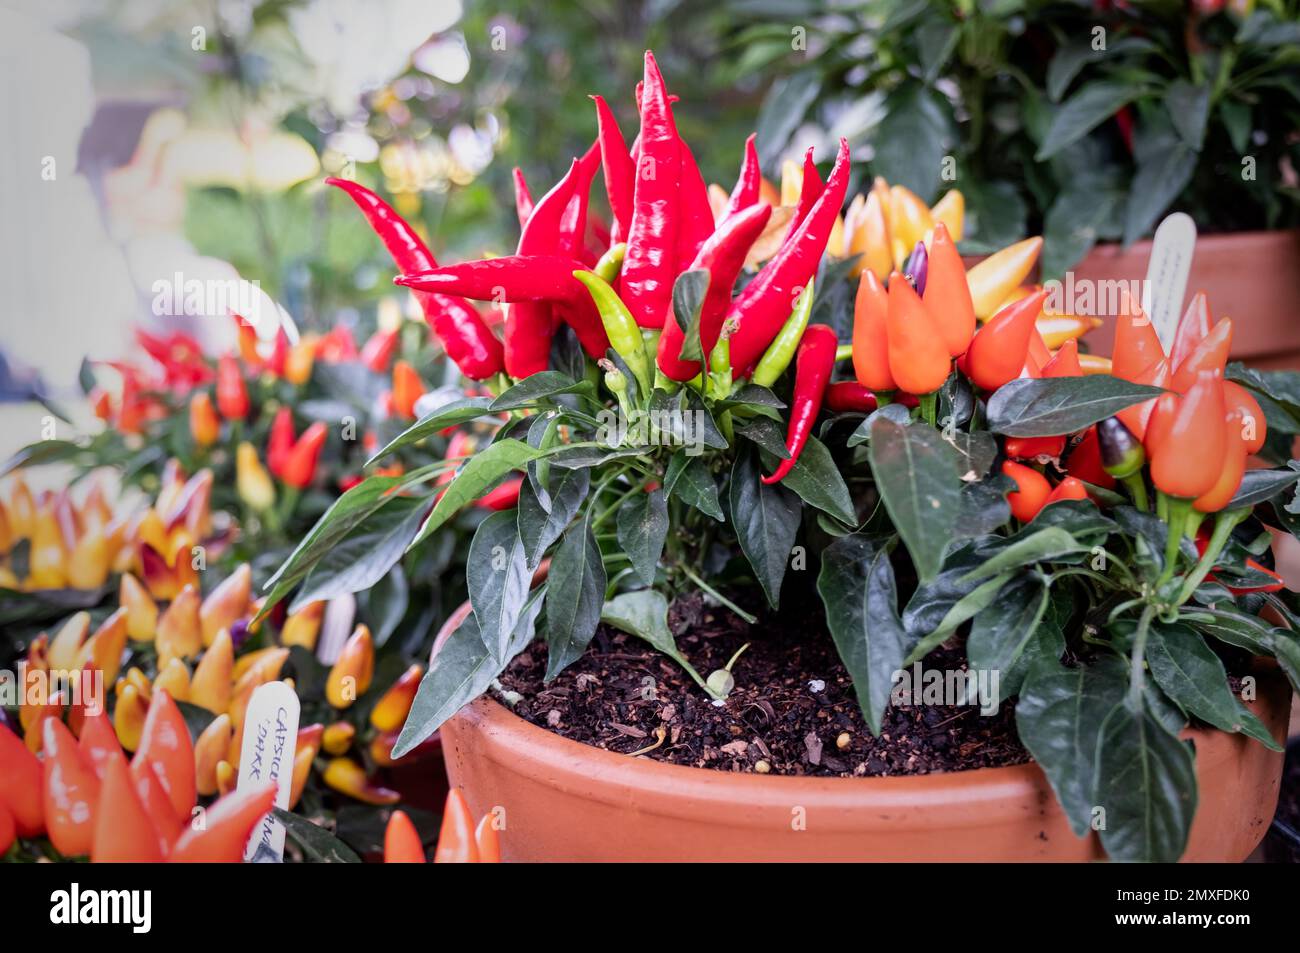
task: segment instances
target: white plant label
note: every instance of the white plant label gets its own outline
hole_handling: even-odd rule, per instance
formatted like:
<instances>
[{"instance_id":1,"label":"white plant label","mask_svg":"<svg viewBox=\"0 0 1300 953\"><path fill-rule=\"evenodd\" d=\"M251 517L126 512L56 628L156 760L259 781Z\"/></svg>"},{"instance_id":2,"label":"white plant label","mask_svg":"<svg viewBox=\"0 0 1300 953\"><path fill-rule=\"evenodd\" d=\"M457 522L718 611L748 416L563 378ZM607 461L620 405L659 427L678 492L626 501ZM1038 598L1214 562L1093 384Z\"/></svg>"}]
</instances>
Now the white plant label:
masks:
<instances>
[{"instance_id":1,"label":"white plant label","mask_svg":"<svg viewBox=\"0 0 1300 953\"><path fill-rule=\"evenodd\" d=\"M1143 289L1142 308L1151 320L1166 354L1170 354L1183 308L1183 302L1189 277L1197 234L1194 222L1187 214L1179 212L1167 216L1156 230Z\"/></svg>"},{"instance_id":2,"label":"white plant label","mask_svg":"<svg viewBox=\"0 0 1300 953\"><path fill-rule=\"evenodd\" d=\"M237 785L241 789L249 785L260 787L269 782L276 783L275 807L288 810L300 712L300 702L295 692L283 680L260 685L252 694L246 711ZM281 823L268 813L255 828L245 849L244 861L277 863L283 861L286 831Z\"/></svg>"}]
</instances>

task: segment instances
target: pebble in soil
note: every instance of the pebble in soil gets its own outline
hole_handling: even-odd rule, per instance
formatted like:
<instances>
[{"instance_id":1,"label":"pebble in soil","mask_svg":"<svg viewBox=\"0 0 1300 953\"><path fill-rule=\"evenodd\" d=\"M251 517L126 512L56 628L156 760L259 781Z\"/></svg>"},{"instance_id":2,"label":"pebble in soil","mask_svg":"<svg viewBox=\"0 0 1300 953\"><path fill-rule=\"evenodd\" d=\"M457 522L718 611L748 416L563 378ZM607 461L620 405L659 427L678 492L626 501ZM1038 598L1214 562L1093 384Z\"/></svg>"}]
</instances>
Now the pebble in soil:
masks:
<instances>
[{"instance_id":1,"label":"pebble in soil","mask_svg":"<svg viewBox=\"0 0 1300 953\"><path fill-rule=\"evenodd\" d=\"M1016 737L1012 705L1004 703L995 715L985 717L976 706L925 705L888 708L879 738L872 735L861 716L849 678L820 619L765 620L752 627L726 611L707 607L698 599L680 599L669 617L681 651L703 675L722 667L747 640L751 644L732 668L737 684L726 701L718 706L674 663L638 639L602 625L587 652L548 685L543 685L547 649L540 639L519 655L499 678L504 689L519 696L512 709L528 721L567 738L623 754L639 753L664 762L729 771L816 776L877 776L922 774L1024 763L1030 758ZM926 659L926 668L965 668L961 653L942 650Z\"/></svg>"}]
</instances>

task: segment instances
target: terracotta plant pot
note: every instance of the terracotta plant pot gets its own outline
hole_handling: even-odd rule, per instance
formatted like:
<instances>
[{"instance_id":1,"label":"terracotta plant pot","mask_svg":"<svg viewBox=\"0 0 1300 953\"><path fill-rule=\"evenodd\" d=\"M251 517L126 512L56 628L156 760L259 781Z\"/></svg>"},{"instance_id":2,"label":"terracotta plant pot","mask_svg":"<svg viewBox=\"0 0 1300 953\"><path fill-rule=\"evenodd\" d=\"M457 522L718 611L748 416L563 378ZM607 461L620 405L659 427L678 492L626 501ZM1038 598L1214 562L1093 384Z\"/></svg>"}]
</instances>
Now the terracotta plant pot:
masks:
<instances>
[{"instance_id":1,"label":"terracotta plant pot","mask_svg":"<svg viewBox=\"0 0 1300 953\"><path fill-rule=\"evenodd\" d=\"M504 806L503 860L512 861L1089 861L1104 858L1097 835L1075 838L1041 770L1034 764L923 776L878 778L807 778L737 774L665 764L643 757L632 758L568 740L522 720L491 699L481 697L444 724L441 731L450 782L462 788L475 815ZM1244 737L1211 730L1188 730L1196 746L1200 802L1185 861L1239 861L1248 856L1266 833L1277 799L1283 757ZM1275 671L1261 675L1255 711L1278 739L1284 738L1291 690ZM470 610L467 603L446 624L453 629Z\"/></svg>"},{"instance_id":2,"label":"terracotta plant pot","mask_svg":"<svg viewBox=\"0 0 1300 953\"><path fill-rule=\"evenodd\" d=\"M1234 320L1232 356L1262 368L1300 367L1300 324L1294 320L1294 311L1300 299L1300 229L1205 235L1197 240L1184 306L1195 291L1207 292L1213 318L1228 316ZM1144 279L1151 251L1151 241L1142 241L1125 250L1120 245L1106 244L1095 247L1073 270L1074 282L1108 279ZM1114 324L1110 321L1087 336L1088 347L1096 353L1111 354Z\"/></svg>"}]
</instances>

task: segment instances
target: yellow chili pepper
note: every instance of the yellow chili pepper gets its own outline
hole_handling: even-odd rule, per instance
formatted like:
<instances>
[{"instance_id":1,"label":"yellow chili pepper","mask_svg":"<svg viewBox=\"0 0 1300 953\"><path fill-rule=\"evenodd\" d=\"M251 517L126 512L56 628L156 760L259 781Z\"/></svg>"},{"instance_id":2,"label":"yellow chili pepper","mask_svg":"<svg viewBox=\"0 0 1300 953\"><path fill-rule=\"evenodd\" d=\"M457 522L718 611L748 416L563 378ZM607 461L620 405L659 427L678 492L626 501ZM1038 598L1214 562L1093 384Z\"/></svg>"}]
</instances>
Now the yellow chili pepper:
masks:
<instances>
[{"instance_id":1,"label":"yellow chili pepper","mask_svg":"<svg viewBox=\"0 0 1300 953\"><path fill-rule=\"evenodd\" d=\"M1002 249L972 267L967 273L967 280L977 317L983 320L992 316L1001 302L1018 287L1029 273L1037 260L1042 244L1042 237L1032 237Z\"/></svg>"},{"instance_id":2,"label":"yellow chili pepper","mask_svg":"<svg viewBox=\"0 0 1300 953\"><path fill-rule=\"evenodd\" d=\"M374 648L370 630L364 625L358 625L328 675L325 692L328 703L335 708L344 709L351 706L370 686L374 669Z\"/></svg>"}]
</instances>

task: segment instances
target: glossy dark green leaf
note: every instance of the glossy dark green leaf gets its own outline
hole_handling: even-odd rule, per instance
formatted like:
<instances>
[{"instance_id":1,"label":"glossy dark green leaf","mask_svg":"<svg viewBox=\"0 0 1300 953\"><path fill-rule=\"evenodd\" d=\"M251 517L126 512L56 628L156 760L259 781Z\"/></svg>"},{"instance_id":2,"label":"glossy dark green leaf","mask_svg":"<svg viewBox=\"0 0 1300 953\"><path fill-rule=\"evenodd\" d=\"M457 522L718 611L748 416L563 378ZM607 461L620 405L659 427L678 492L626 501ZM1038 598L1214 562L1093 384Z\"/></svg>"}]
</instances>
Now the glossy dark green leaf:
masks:
<instances>
[{"instance_id":1,"label":"glossy dark green leaf","mask_svg":"<svg viewBox=\"0 0 1300 953\"><path fill-rule=\"evenodd\" d=\"M785 431L777 421L767 417L755 417L737 424L734 429L737 434L745 437L766 451L779 459L787 459L790 455L785 445L786 439Z\"/></svg>"},{"instance_id":2,"label":"glossy dark green leaf","mask_svg":"<svg viewBox=\"0 0 1300 953\"><path fill-rule=\"evenodd\" d=\"M447 485L412 544L417 544L437 530L462 507L478 497L497 481L513 470L522 470L530 461L552 453L535 449L517 439L505 439L496 442L467 460L451 483Z\"/></svg>"},{"instance_id":3,"label":"glossy dark green leaf","mask_svg":"<svg viewBox=\"0 0 1300 953\"><path fill-rule=\"evenodd\" d=\"M849 490L829 451L822 442L810 436L801 454L790 472L780 484L793 491L808 504L850 526L856 525L857 519Z\"/></svg>"},{"instance_id":4,"label":"glossy dark green leaf","mask_svg":"<svg viewBox=\"0 0 1300 953\"><path fill-rule=\"evenodd\" d=\"M932 578L938 571L954 524L961 510L961 482L959 470L959 455L937 430L921 426L902 426L886 418L877 418L873 425L869 447L869 460L880 496L911 556L922 581Z\"/></svg>"},{"instance_id":5,"label":"glossy dark green leaf","mask_svg":"<svg viewBox=\"0 0 1300 953\"><path fill-rule=\"evenodd\" d=\"M310 863L361 863L361 859L354 850L331 832L313 823L305 817L275 807L272 812L275 818L283 824L289 837L302 849L305 857Z\"/></svg>"},{"instance_id":6,"label":"glossy dark green leaf","mask_svg":"<svg viewBox=\"0 0 1300 953\"><path fill-rule=\"evenodd\" d=\"M1079 140L1126 105L1141 95L1141 87L1131 83L1103 81L1095 81L1085 85L1056 109L1042 145L1034 157L1036 161L1046 160Z\"/></svg>"},{"instance_id":7,"label":"glossy dark green leaf","mask_svg":"<svg viewBox=\"0 0 1300 953\"><path fill-rule=\"evenodd\" d=\"M680 273L674 284L672 295L674 320L683 333L683 340L678 357L681 361L702 361L704 357L700 337L700 318L702 305L709 286L709 272L703 268Z\"/></svg>"},{"instance_id":8,"label":"glossy dark green leaf","mask_svg":"<svg viewBox=\"0 0 1300 953\"><path fill-rule=\"evenodd\" d=\"M1184 79L1177 79L1165 91L1164 104L1175 130L1188 148L1199 151L1204 142L1210 102L1211 90L1208 83L1194 84Z\"/></svg>"},{"instance_id":9,"label":"glossy dark green leaf","mask_svg":"<svg viewBox=\"0 0 1300 953\"><path fill-rule=\"evenodd\" d=\"M1102 724L1097 761L1095 798L1097 806L1104 811L1104 824L1098 833L1111 860L1137 862L1175 862L1184 851L1198 799L1193 747L1166 730L1153 716L1144 702L1134 706L1125 701L1115 706Z\"/></svg>"},{"instance_id":10,"label":"glossy dark green leaf","mask_svg":"<svg viewBox=\"0 0 1300 953\"><path fill-rule=\"evenodd\" d=\"M507 510L493 513L480 524L471 542L466 565L466 578L469 596L484 644L495 657L502 658L528 599L531 574L527 567L524 546L518 531L515 513Z\"/></svg>"},{"instance_id":11,"label":"glossy dark green leaf","mask_svg":"<svg viewBox=\"0 0 1300 953\"><path fill-rule=\"evenodd\" d=\"M1205 607L1195 609L1194 624L1198 630L1223 642L1245 649L1255 655L1270 655L1273 628L1254 616L1247 615L1235 610L1224 610Z\"/></svg>"},{"instance_id":12,"label":"glossy dark green leaf","mask_svg":"<svg viewBox=\"0 0 1300 953\"><path fill-rule=\"evenodd\" d=\"M1088 550L1071 534L1058 526L1048 526L1036 530L1004 547L968 574L968 581L976 581L996 575L1008 570L1043 561L1050 561L1066 555Z\"/></svg>"},{"instance_id":13,"label":"glossy dark green leaf","mask_svg":"<svg viewBox=\"0 0 1300 953\"><path fill-rule=\"evenodd\" d=\"M1225 509L1233 509L1251 506L1273 499L1300 480L1300 470L1289 468L1279 469L1251 469L1244 473L1239 487Z\"/></svg>"},{"instance_id":14,"label":"glossy dark green leaf","mask_svg":"<svg viewBox=\"0 0 1300 953\"><path fill-rule=\"evenodd\" d=\"M312 567L289 609L295 611L311 602L330 599L338 595L363 591L378 583L399 561L417 532L429 505L427 500L402 497L394 499L326 552Z\"/></svg>"},{"instance_id":15,"label":"glossy dark green leaf","mask_svg":"<svg viewBox=\"0 0 1300 953\"><path fill-rule=\"evenodd\" d=\"M440 407L433 413L417 421L393 439L366 461L369 465L400 449L413 445L450 427L459 425L489 415L491 401L484 397L469 397L453 401Z\"/></svg>"},{"instance_id":16,"label":"glossy dark green leaf","mask_svg":"<svg viewBox=\"0 0 1300 953\"><path fill-rule=\"evenodd\" d=\"M1130 406L1157 397L1164 391L1160 388L1133 383L1108 375L1089 375L1076 377L1013 380L996 391L988 402L988 428L994 432L1017 437L1046 437L1077 432Z\"/></svg>"},{"instance_id":17,"label":"glossy dark green leaf","mask_svg":"<svg viewBox=\"0 0 1300 953\"><path fill-rule=\"evenodd\" d=\"M703 457L690 455L680 451L672 456L666 469L664 484L665 491L669 497L676 497L719 522L725 522L725 516L722 510L716 481Z\"/></svg>"},{"instance_id":18,"label":"glossy dark green leaf","mask_svg":"<svg viewBox=\"0 0 1300 953\"><path fill-rule=\"evenodd\" d=\"M524 545L526 567L531 571L536 569L548 548L560 537L587 497L589 491L590 471L586 469L556 469L551 472L548 483L549 508L545 507L530 482L526 481L521 488L516 514L519 535Z\"/></svg>"},{"instance_id":19,"label":"glossy dark green leaf","mask_svg":"<svg viewBox=\"0 0 1300 953\"><path fill-rule=\"evenodd\" d=\"M1190 181L1198 163L1199 153L1178 139L1171 141L1163 148L1148 156L1139 159L1138 171L1132 182L1125 219L1124 236L1125 245L1145 237L1157 222L1168 210Z\"/></svg>"},{"instance_id":20,"label":"glossy dark green leaf","mask_svg":"<svg viewBox=\"0 0 1300 953\"><path fill-rule=\"evenodd\" d=\"M555 553L547 579L548 584L546 604L545 633L548 646L547 670L544 679L547 683L585 652L599 624L607 579L599 547L591 529L592 514L589 509L585 518L568 529Z\"/></svg>"},{"instance_id":21,"label":"glossy dark green leaf","mask_svg":"<svg viewBox=\"0 0 1300 953\"><path fill-rule=\"evenodd\" d=\"M852 680L857 701L873 734L879 735L884 713L889 704L893 673L899 670L912 643L898 616L896 583L888 552L863 536L852 535L839 538L824 551L817 586L826 610L828 626L840 657Z\"/></svg>"},{"instance_id":22,"label":"glossy dark green leaf","mask_svg":"<svg viewBox=\"0 0 1300 953\"><path fill-rule=\"evenodd\" d=\"M1015 712L1019 738L1045 773L1075 834L1081 837L1090 830L1093 819L1097 750L1103 720L1122 700L1128 688L1128 668L1115 656L1104 656L1089 664L1066 667L1056 659L1042 657L1032 665L1021 686Z\"/></svg>"},{"instance_id":23,"label":"glossy dark green leaf","mask_svg":"<svg viewBox=\"0 0 1300 953\"><path fill-rule=\"evenodd\" d=\"M664 491L660 488L646 492L634 493L623 502L617 514L617 537L620 548L630 557L634 571L647 586L653 585L669 528L668 510Z\"/></svg>"},{"instance_id":24,"label":"glossy dark green leaf","mask_svg":"<svg viewBox=\"0 0 1300 953\"><path fill-rule=\"evenodd\" d=\"M1002 588L995 601L974 616L966 651L974 670L1000 673L1009 671L1034 635L1047 607L1049 590L1040 575L1030 573L1020 575Z\"/></svg>"},{"instance_id":25,"label":"glossy dark green leaf","mask_svg":"<svg viewBox=\"0 0 1300 953\"><path fill-rule=\"evenodd\" d=\"M1184 710L1224 731L1244 733L1274 750L1282 750L1266 727L1230 691L1224 666L1198 633L1183 625L1152 623L1146 647L1146 657L1152 676L1163 691Z\"/></svg>"},{"instance_id":26,"label":"glossy dark green leaf","mask_svg":"<svg viewBox=\"0 0 1300 953\"><path fill-rule=\"evenodd\" d=\"M739 544L770 604L775 607L779 604L780 591L802 515L798 497L784 486L763 484L755 453L739 453L736 458L731 475L729 495L730 512Z\"/></svg>"},{"instance_id":27,"label":"glossy dark green leaf","mask_svg":"<svg viewBox=\"0 0 1300 953\"><path fill-rule=\"evenodd\" d=\"M587 380L576 380L558 371L546 370L530 375L509 388L491 402L490 410L495 413L532 406L540 401L563 394L585 391L590 391L592 385Z\"/></svg>"},{"instance_id":28,"label":"glossy dark green leaf","mask_svg":"<svg viewBox=\"0 0 1300 953\"><path fill-rule=\"evenodd\" d=\"M910 410L902 404L896 403L891 403L877 409L865 417L848 439L847 446L851 448L869 441L874 424L877 419L886 418L901 426L906 426L910 424L912 419Z\"/></svg>"},{"instance_id":29,"label":"glossy dark green leaf","mask_svg":"<svg viewBox=\"0 0 1300 953\"><path fill-rule=\"evenodd\" d=\"M875 153L871 162L872 172L892 183L908 187L927 203L935 200L940 183L938 172L956 137L956 126L951 103L942 95L914 81L905 81L890 93L884 105L885 114L872 137Z\"/></svg>"},{"instance_id":30,"label":"glossy dark green leaf","mask_svg":"<svg viewBox=\"0 0 1300 953\"><path fill-rule=\"evenodd\" d=\"M605 603L601 615L601 621L622 631L642 639L654 648L680 664L689 664L679 651L668 624L668 613L669 603L664 595L654 590L646 589L619 594Z\"/></svg>"}]
</instances>

